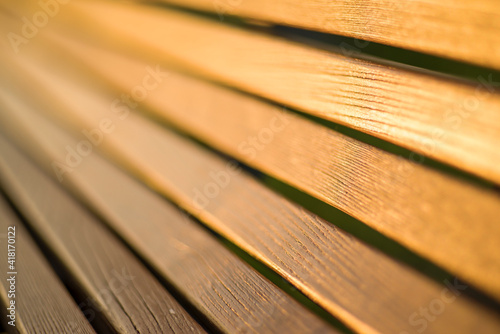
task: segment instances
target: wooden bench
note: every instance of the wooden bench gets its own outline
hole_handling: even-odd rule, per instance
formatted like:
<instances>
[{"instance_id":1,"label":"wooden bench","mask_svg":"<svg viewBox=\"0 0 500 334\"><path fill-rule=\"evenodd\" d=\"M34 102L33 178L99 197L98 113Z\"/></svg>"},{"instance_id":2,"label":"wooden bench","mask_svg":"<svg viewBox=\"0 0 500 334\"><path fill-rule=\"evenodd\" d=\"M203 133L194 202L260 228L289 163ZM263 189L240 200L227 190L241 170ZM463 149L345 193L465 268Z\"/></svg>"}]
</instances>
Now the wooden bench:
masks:
<instances>
[{"instance_id":1,"label":"wooden bench","mask_svg":"<svg viewBox=\"0 0 500 334\"><path fill-rule=\"evenodd\" d=\"M234 0L138 1L132 2L76 0L69 2L54 0L0 7L7 38L2 40L0 94L0 262L0 299L3 329L10 333L371 333L500 333L500 327L500 62L500 6L492 1L365 1ZM369 43L389 52L384 59L371 53ZM412 58L435 60L438 64L416 67ZM408 56L407 63L390 57L399 51ZM15 226L15 236L8 233Z\"/></svg>"}]
</instances>

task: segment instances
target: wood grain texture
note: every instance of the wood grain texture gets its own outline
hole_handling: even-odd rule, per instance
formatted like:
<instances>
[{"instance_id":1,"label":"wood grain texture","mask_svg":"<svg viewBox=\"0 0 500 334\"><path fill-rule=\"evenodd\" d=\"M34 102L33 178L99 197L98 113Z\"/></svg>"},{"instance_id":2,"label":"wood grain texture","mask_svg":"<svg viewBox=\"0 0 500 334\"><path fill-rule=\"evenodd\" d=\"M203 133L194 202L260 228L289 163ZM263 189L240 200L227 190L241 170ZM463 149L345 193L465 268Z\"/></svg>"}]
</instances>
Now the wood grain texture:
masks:
<instances>
[{"instance_id":1,"label":"wood grain texture","mask_svg":"<svg viewBox=\"0 0 500 334\"><path fill-rule=\"evenodd\" d=\"M338 333L335 330L302 306L229 251L212 236L189 218L159 196L94 153L64 180L65 185L71 188L88 203L153 267L168 281L222 333L278 333L282 331L289 333ZM31 138L29 142L25 140L20 142L49 172L53 173L51 163L65 157L64 146L77 144L77 141L35 114L32 114L37 129L28 127L23 133Z\"/></svg>"},{"instance_id":2,"label":"wood grain texture","mask_svg":"<svg viewBox=\"0 0 500 334\"><path fill-rule=\"evenodd\" d=\"M102 118L111 117L117 128L98 146L124 168L129 170L149 185L187 210L210 228L225 237L281 275L313 300L355 330L365 333L388 333L414 330L409 321L409 317L431 301L440 297L445 287L435 283L360 242L348 234L277 195L241 172L232 173L228 184L215 196L207 198L208 203L197 203L195 194L214 182L213 173L229 172L227 162L134 113L121 120L108 108L112 97L97 89L101 93L91 93L92 86L85 87L81 82L61 81L54 92L57 96L43 92L47 103L36 101L37 106L49 105L48 114L66 123L78 133L83 129L92 129ZM428 333L448 331L467 333L478 327L484 332L496 333L499 329L498 316L471 299L458 297L455 302L446 306L446 311L427 328ZM17 108L15 113L5 114L1 123L8 129L29 127L31 132L42 131L42 121L36 120L36 114L22 114L23 108ZM49 66L44 66L55 81L48 80L38 86L53 88L61 73ZM50 129L31 139L31 143L41 143L55 131ZM64 155L64 143L59 148L59 162ZM35 154L41 150L31 149ZM64 177L72 177L75 172Z\"/></svg>"},{"instance_id":3,"label":"wood grain texture","mask_svg":"<svg viewBox=\"0 0 500 334\"><path fill-rule=\"evenodd\" d=\"M170 71L171 75L149 93L146 103L153 114L174 124L198 139L255 168L271 175L347 213L450 271L481 287L486 291L500 297L500 253L497 245L500 238L500 227L494 223L500 211L500 199L495 192L484 190L397 157L284 111L279 108L231 91ZM59 38L57 42L70 52L68 57L74 57L124 92L130 92L144 77L149 64ZM464 266L463 258L469 259ZM470 221L476 222L472 227Z\"/></svg>"},{"instance_id":4,"label":"wood grain texture","mask_svg":"<svg viewBox=\"0 0 500 334\"><path fill-rule=\"evenodd\" d=\"M496 0L412 0L408 1L394 0L363 0L359 1L339 0L316 0L312 1L292 0L250 0L142 0L148 3L166 3L216 13L222 21L228 15L235 15L257 20L346 36L364 40L436 55L484 66L500 69L500 7Z\"/></svg>"},{"instance_id":5,"label":"wood grain texture","mask_svg":"<svg viewBox=\"0 0 500 334\"><path fill-rule=\"evenodd\" d=\"M63 284L29 234L27 230L16 216L4 198L0 196L0 243L1 247L0 256L0 299L2 322L8 333L24 334L45 333L89 334L95 332ZM8 266L7 237L9 227L15 227L15 243L11 244L15 247L15 267L12 271ZM6 310L11 300L15 300L15 326L7 324L11 319L6 317ZM15 296L8 297L10 288L7 279L11 277L7 272L15 272Z\"/></svg>"},{"instance_id":6,"label":"wood grain texture","mask_svg":"<svg viewBox=\"0 0 500 334\"><path fill-rule=\"evenodd\" d=\"M89 1L74 1L66 7L65 15L57 16L58 22L67 22L63 29L80 31L90 39L95 39L158 64L176 64L196 73L311 114L367 133L500 184L500 152L495 145L500 139L500 97L497 84L484 77L478 86L421 72L345 57L335 53L315 49L279 39L221 24L194 16L163 9L142 7L138 5ZM85 22L93 22L90 27Z\"/></svg>"},{"instance_id":7,"label":"wood grain texture","mask_svg":"<svg viewBox=\"0 0 500 334\"><path fill-rule=\"evenodd\" d=\"M28 219L31 226L60 261L70 276L73 288L81 291L86 299L78 305L97 328L115 333L203 333L204 331L162 286L154 277L121 242L47 177L43 174L3 139L0 139L0 178L5 190Z\"/></svg>"}]
</instances>

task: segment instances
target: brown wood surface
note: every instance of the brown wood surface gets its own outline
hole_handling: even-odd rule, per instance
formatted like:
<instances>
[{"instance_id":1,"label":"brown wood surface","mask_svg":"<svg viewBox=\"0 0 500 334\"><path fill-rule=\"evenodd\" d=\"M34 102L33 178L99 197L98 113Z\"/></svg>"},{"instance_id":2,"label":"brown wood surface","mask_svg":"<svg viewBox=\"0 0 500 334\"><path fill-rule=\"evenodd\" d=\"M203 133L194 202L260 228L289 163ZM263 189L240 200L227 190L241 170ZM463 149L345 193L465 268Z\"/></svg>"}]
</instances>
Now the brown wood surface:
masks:
<instances>
[{"instance_id":1,"label":"brown wood surface","mask_svg":"<svg viewBox=\"0 0 500 334\"><path fill-rule=\"evenodd\" d=\"M81 82L65 81L56 75L64 75L48 65L44 67L48 74L42 84L33 77L27 76L40 87L57 88L54 96L45 91L40 93L48 99L44 102L34 100L36 107L49 106L48 114L72 125L77 132L95 127L96 122L111 116L116 122L116 128L98 148L107 151L122 167L131 171L149 185L187 210L213 230L222 235L277 272L316 302L355 330L370 333L383 333L415 330L408 320L411 315L440 296L447 287L435 283L360 242L348 234L270 191L242 172L231 176L229 184L202 209L193 202L193 193L213 181L211 173L227 170L227 162L151 122L133 113L120 121L112 115L109 104L113 97L100 90L101 95L90 92L92 85L87 87ZM470 333L475 328L494 333L499 330L498 316L471 299L462 297L447 305L446 312L429 325L427 332L442 332L453 328L454 332ZM19 106L1 120L7 129L18 129L30 126L31 130L23 133L42 131L42 122L33 114L24 114ZM42 142L55 130L46 130L43 134L29 140L32 144ZM58 149L64 154L64 142ZM31 148L35 155L41 151ZM16 137L16 131L10 132Z\"/></svg>"},{"instance_id":2,"label":"brown wood surface","mask_svg":"<svg viewBox=\"0 0 500 334\"><path fill-rule=\"evenodd\" d=\"M31 237L26 229L14 213L5 199L0 195L0 277L1 281L0 288L1 322L8 333L28 334L33 333L65 333L69 334L78 333L85 334L95 332L63 284ZM11 244L15 247L15 258L14 271L9 267L8 258L8 237L9 227L15 227L15 243ZM6 323L12 320L6 314L11 300L15 300L15 327ZM15 298L9 298L10 288L7 279L11 277L10 272L15 272Z\"/></svg>"},{"instance_id":3,"label":"brown wood surface","mask_svg":"<svg viewBox=\"0 0 500 334\"><path fill-rule=\"evenodd\" d=\"M155 116L174 124L191 135L251 166L275 177L345 212L462 277L498 294L500 281L500 253L497 247L500 230L495 222L500 211L500 199L497 194L412 163L331 130L264 102L189 77L168 69L171 75L153 90L149 91L147 100L143 102ZM73 57L123 92L130 92L144 77L148 63L72 41L60 36L51 37ZM476 222L472 227L470 221ZM467 265L462 261L468 259Z\"/></svg>"},{"instance_id":4,"label":"brown wood surface","mask_svg":"<svg viewBox=\"0 0 500 334\"><path fill-rule=\"evenodd\" d=\"M225 20L229 14L257 20L346 36L364 40L436 55L489 67L500 69L500 6L496 0L362 0L355 1L347 0L271 0L142 0L149 3L165 3L217 13L220 20Z\"/></svg>"},{"instance_id":5,"label":"brown wood surface","mask_svg":"<svg viewBox=\"0 0 500 334\"><path fill-rule=\"evenodd\" d=\"M277 38L240 29L179 12L130 4L84 1L72 1L57 18L57 22L67 22L59 30L77 30L92 38L147 59L156 64L176 64L196 73L311 114L362 131L500 184L500 152L495 145L500 139L500 98L496 81L488 83L491 78L483 78L481 83L476 84L461 82L427 73L346 57L335 53L315 49Z\"/></svg>"},{"instance_id":6,"label":"brown wood surface","mask_svg":"<svg viewBox=\"0 0 500 334\"><path fill-rule=\"evenodd\" d=\"M0 180L10 198L12 198L18 208L29 220L30 225L43 240L45 244L58 258L71 278L70 284L76 289L81 290L84 300L78 305L96 328L116 333L203 333L204 331L139 261L116 237L45 175L31 164L4 139L0 139Z\"/></svg>"},{"instance_id":7,"label":"brown wood surface","mask_svg":"<svg viewBox=\"0 0 500 334\"><path fill-rule=\"evenodd\" d=\"M138 182L98 156L94 153L72 173L71 183L68 177L64 183L70 187L106 219L112 227L193 305L221 331L227 333L277 333L283 331L290 333L338 333L336 331L291 298L229 251L199 226L173 206ZM58 150L66 145L75 145L76 141L35 114L32 119L37 129L31 136L31 131L22 131L32 139L21 143L52 174L51 162L64 156L64 150ZM46 144L39 147L36 142ZM48 155L43 151L52 153Z\"/></svg>"}]
</instances>

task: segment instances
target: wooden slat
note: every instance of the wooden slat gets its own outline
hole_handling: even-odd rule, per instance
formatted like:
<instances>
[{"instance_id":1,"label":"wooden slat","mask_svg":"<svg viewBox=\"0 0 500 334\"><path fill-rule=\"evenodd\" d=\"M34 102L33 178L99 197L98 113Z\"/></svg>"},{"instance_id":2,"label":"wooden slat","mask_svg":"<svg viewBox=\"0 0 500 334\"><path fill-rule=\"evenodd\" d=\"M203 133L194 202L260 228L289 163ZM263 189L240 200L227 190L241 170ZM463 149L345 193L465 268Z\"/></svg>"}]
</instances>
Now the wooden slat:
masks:
<instances>
[{"instance_id":1,"label":"wooden slat","mask_svg":"<svg viewBox=\"0 0 500 334\"><path fill-rule=\"evenodd\" d=\"M414 331L408 318L421 307L440 296L445 287L435 283L360 242L353 237L268 190L243 173L231 174L229 184L203 208L195 205L193 193L213 181L212 176L214 172L227 171L227 162L187 141L132 113L122 120L113 115L108 105L113 98L106 94L89 94L82 82L61 82L57 86L58 97L42 92L48 98L47 103L35 102L37 106L48 105L53 116L72 124L78 133L82 128L90 129L103 118L111 117L116 126L113 132L98 146L110 154L123 167L134 173L151 186L190 212L204 223L277 272L316 302L355 330L368 333ZM441 332L453 328L454 332L466 333L480 325L483 332L498 332L500 324L497 315L465 296L446 306L446 312L428 326L427 332ZM33 113L24 116L20 107L8 117L3 117L2 122L7 129L23 128L31 124L29 132L41 131L41 123ZM54 130L45 130L42 134L30 141L36 143L50 137ZM58 78L54 77L37 86L52 87ZM61 144L57 161L61 161L65 144ZM49 67L45 68L54 75L63 74ZM63 177L72 177L78 168ZM23 117L24 121L16 121L14 116ZM35 77L25 76L36 82Z\"/></svg>"},{"instance_id":2,"label":"wooden slat","mask_svg":"<svg viewBox=\"0 0 500 334\"><path fill-rule=\"evenodd\" d=\"M500 95L496 93L498 84L485 77L478 86L420 72L346 57L332 52L322 51L279 39L212 22L198 17L158 8L144 8L138 5L89 1L72 1L66 8L66 16L61 14L55 18L68 24L63 30L79 30L93 38L148 59L151 63L166 64L177 64L197 73L297 109L353 128L402 146L500 184L500 152L494 144L500 140ZM418 161L422 158L418 154L413 158Z\"/></svg>"},{"instance_id":3,"label":"wooden slat","mask_svg":"<svg viewBox=\"0 0 500 334\"><path fill-rule=\"evenodd\" d=\"M167 3L195 9L217 13L222 21L228 15L236 15L268 22L336 34L413 50L494 68L500 69L500 8L496 0L413 0L409 1L393 0L363 0L359 1L339 0L316 0L312 1L294 0L254 0L250 1L240 0L142 0L151 3Z\"/></svg>"},{"instance_id":4,"label":"wooden slat","mask_svg":"<svg viewBox=\"0 0 500 334\"><path fill-rule=\"evenodd\" d=\"M2 245L0 253L0 301L2 318L1 322L9 333L25 334L30 333L96 333L93 329L61 281L53 270L41 251L36 245L26 229L16 216L3 197L0 196L0 244ZM15 252L14 263L9 263L9 252ZM11 305L13 300L13 318L9 318ZM10 282L14 282L15 289L11 289ZM8 237L12 237L13 242L8 242ZM12 275L15 280L7 281ZM14 246L8 249L8 245Z\"/></svg>"},{"instance_id":5,"label":"wooden slat","mask_svg":"<svg viewBox=\"0 0 500 334\"><path fill-rule=\"evenodd\" d=\"M10 146L5 139L0 139L0 179L7 193L27 218L31 226L58 259L70 277L73 288L81 291L83 301L78 305L98 329L105 329L119 333L203 333L204 331L120 241L72 199Z\"/></svg>"},{"instance_id":6,"label":"wooden slat","mask_svg":"<svg viewBox=\"0 0 500 334\"><path fill-rule=\"evenodd\" d=\"M500 286L500 254L497 245L500 235L500 227L494 224L500 209L500 199L497 193L476 187L416 164L411 164L402 159L288 113L281 112L281 108L170 71L171 75L148 93L147 103L154 114L176 125L192 135L224 152L297 188L349 214L450 271L499 296ZM58 43L70 51L69 57L76 57L125 92L129 92L145 77L148 64L59 38ZM468 259L467 266L463 262L464 257ZM470 221L476 222L472 227Z\"/></svg>"}]
</instances>

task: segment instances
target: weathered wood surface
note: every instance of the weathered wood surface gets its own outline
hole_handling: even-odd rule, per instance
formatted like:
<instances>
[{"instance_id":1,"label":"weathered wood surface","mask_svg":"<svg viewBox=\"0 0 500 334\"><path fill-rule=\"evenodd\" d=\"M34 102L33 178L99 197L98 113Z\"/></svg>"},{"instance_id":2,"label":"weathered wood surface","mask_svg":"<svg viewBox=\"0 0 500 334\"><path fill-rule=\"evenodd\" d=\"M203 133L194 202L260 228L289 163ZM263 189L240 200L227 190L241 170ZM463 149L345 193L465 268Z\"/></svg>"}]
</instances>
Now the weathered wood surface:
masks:
<instances>
[{"instance_id":1,"label":"weathered wood surface","mask_svg":"<svg viewBox=\"0 0 500 334\"><path fill-rule=\"evenodd\" d=\"M116 126L113 132L98 146L113 157L115 161L188 211L207 225L277 272L320 305L354 329L362 332L379 333L413 330L408 318L435 298L440 298L444 286L435 283L360 242L353 237L268 190L241 172L232 172L225 161L132 112L121 120L108 108L113 98L99 90L101 94L91 93L91 86L84 87L82 82L64 81L56 69L45 66L48 74L38 86L55 89L52 96L48 91L41 92L47 103L36 102L37 106L50 105L48 114L72 125L77 132L93 128L105 118L111 117ZM441 332L453 327L453 331L465 333L478 326L485 332L498 332L499 324L498 316L467 297L455 300L436 321L429 325L428 332ZM216 196L207 198L208 203L197 202L193 195L214 181L213 174L228 173L229 183ZM30 125L35 116L24 116L24 121L19 123L12 114L1 123L11 122L7 128L22 128L19 124ZM48 130L29 142L38 143L55 131ZM36 121L37 127L31 126L31 132L42 131L41 121ZM15 114L21 117L22 108ZM39 82L33 77L29 76L33 82ZM35 154L41 150L31 149ZM64 155L64 146L59 151ZM65 178L74 175L66 173Z\"/></svg>"},{"instance_id":2,"label":"weathered wood surface","mask_svg":"<svg viewBox=\"0 0 500 334\"><path fill-rule=\"evenodd\" d=\"M30 334L39 333L63 333L72 334L77 333L86 334L95 332L55 272L25 228L14 213L4 198L0 195L0 243L1 247L0 254L0 301L2 318L1 322L8 333ZM14 246L9 251L15 251L15 262L12 269L8 262L8 245ZM12 325L7 323L13 320L6 315L10 315L11 299L14 301L15 320ZM8 242L9 232L14 232L9 235L14 238L15 242ZM10 282L14 282L15 289L11 289ZM16 278L12 281L7 281L12 276Z\"/></svg>"},{"instance_id":3,"label":"weathered wood surface","mask_svg":"<svg viewBox=\"0 0 500 334\"><path fill-rule=\"evenodd\" d=\"M500 227L494 223L500 211L500 199L497 193L483 189L410 162L311 122L277 107L238 93L169 70L170 76L150 90L144 103L155 117L169 122L198 139L251 166L277 178L347 213L447 269L499 295L500 273L500 251L495 251L500 235ZM147 76L147 63L81 43L74 42L61 36L51 36L57 45L88 67L78 71L90 70L124 92L129 92ZM468 259L467 266L463 262L464 257ZM472 227L470 221L476 222Z\"/></svg>"},{"instance_id":4,"label":"weathered wood surface","mask_svg":"<svg viewBox=\"0 0 500 334\"><path fill-rule=\"evenodd\" d=\"M0 180L6 192L27 219L32 227L48 247L64 269L72 288L79 291L81 300L79 306L96 328L116 333L203 333L204 331L139 261L116 237L45 175L31 164L4 139L0 139Z\"/></svg>"},{"instance_id":5,"label":"weathered wood surface","mask_svg":"<svg viewBox=\"0 0 500 334\"><path fill-rule=\"evenodd\" d=\"M315 0L311 1L295 0L251 0L142 0L148 3L166 3L216 13L222 21L229 15L235 15L257 20L346 36L364 40L436 55L489 67L500 69L500 7L496 0L409 0L363 0L359 1L341 0Z\"/></svg>"},{"instance_id":6,"label":"weathered wood surface","mask_svg":"<svg viewBox=\"0 0 500 334\"><path fill-rule=\"evenodd\" d=\"M54 18L66 24L64 28L84 32L88 40L93 38L159 64L176 64L196 73L311 114L367 133L500 184L500 152L495 145L500 139L500 97L497 83L490 77L477 84L461 82L427 73L346 57L332 52L322 51L273 37L232 27L178 12L129 4L88 1L74 1L67 5L65 14ZM91 28L83 22L93 21ZM417 161L423 158L416 154Z\"/></svg>"}]
</instances>

